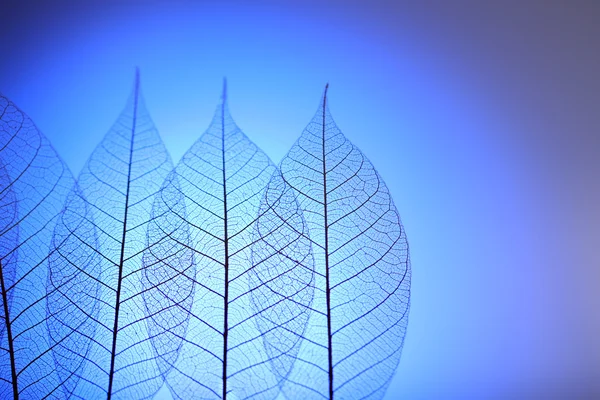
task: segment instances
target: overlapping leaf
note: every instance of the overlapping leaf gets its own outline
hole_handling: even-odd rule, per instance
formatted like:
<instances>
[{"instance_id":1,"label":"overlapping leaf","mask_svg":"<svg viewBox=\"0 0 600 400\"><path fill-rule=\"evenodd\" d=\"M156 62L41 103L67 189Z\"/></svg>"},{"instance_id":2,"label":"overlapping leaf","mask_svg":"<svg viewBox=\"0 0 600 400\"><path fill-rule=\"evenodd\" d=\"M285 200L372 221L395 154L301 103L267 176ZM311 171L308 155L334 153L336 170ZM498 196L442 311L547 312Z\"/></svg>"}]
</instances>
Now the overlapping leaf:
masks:
<instances>
[{"instance_id":1,"label":"overlapping leaf","mask_svg":"<svg viewBox=\"0 0 600 400\"><path fill-rule=\"evenodd\" d=\"M152 210L152 217L147 229L147 249L143 254L144 272L143 277L145 312L148 317L148 327L158 366L162 376L166 377L176 361L189 325L190 312L194 298L194 280L187 278L195 275L194 254L190 241L190 229L187 217L185 202L177 174L173 170L168 176L159 192L156 196Z\"/></svg>"},{"instance_id":2,"label":"overlapping leaf","mask_svg":"<svg viewBox=\"0 0 600 400\"><path fill-rule=\"evenodd\" d=\"M49 341L46 320L48 258L53 229L68 192L74 185L73 177L47 140L24 113L5 97L0 96L0 281L1 285L0 332L0 399L19 398L25 399L62 398L63 393L58 389L60 382L55 370L51 352L53 344Z\"/></svg>"},{"instance_id":3,"label":"overlapping leaf","mask_svg":"<svg viewBox=\"0 0 600 400\"><path fill-rule=\"evenodd\" d=\"M284 179L294 189L308 224L315 260L315 297L311 306L312 312L295 365L284 386L284 393L290 398L378 399L382 397L398 364L405 334L409 306L410 270L407 240L397 211L387 187L371 163L339 130L328 111L326 91L318 111L297 142L282 161L280 167ZM275 340L270 346L279 346Z\"/></svg>"},{"instance_id":4,"label":"overlapping leaf","mask_svg":"<svg viewBox=\"0 0 600 400\"><path fill-rule=\"evenodd\" d=\"M53 293L48 312L57 317L50 319L50 329L55 347L55 359L63 385L62 389L70 398L93 399L111 398L134 399L151 398L163 383L148 333L143 295L143 278L142 255L146 248L146 229L151 217L152 199L172 167L170 158L143 104L139 91L139 79L136 75L136 84L127 107L93 153L78 178L79 188L71 193L63 214L55 231L55 240L67 243L52 257L49 291Z\"/></svg>"},{"instance_id":5,"label":"overlapping leaf","mask_svg":"<svg viewBox=\"0 0 600 400\"><path fill-rule=\"evenodd\" d=\"M284 383L295 362L311 311L310 307L314 296L314 260L310 241L308 237L308 227L296 198L295 192L284 180L278 169L268 183L263 196L255 225L252 247L252 268L249 275L253 309L258 313L257 325L263 336L263 344L268 355L272 371L278 378L280 386Z\"/></svg>"},{"instance_id":6,"label":"overlapping leaf","mask_svg":"<svg viewBox=\"0 0 600 400\"><path fill-rule=\"evenodd\" d=\"M76 184L57 154L28 118L3 96L0 102L0 397L30 398L133 399L151 398L166 378L174 398L275 399L282 388L287 398L382 398L399 361L407 323L410 286L410 267L406 236L387 187L367 158L341 134L328 111L326 93L316 115L278 168L236 126L228 112L225 94L210 126L173 171L169 157L140 99L138 78L126 109L89 159Z\"/></svg>"},{"instance_id":7,"label":"overlapping leaf","mask_svg":"<svg viewBox=\"0 0 600 400\"><path fill-rule=\"evenodd\" d=\"M98 322L98 312L102 306L99 302L101 291L100 282L89 281L95 277L102 277L103 255L99 252L98 234L99 230L94 223L93 213L80 188L76 184L67 196L66 206L58 219L54 232L52 242L53 250L49 257L50 271L47 284L48 292L47 322L56 368L61 384L61 390L66 398L75 397L76 389L85 366L84 362L90 358L89 354Z\"/></svg>"},{"instance_id":8,"label":"overlapping leaf","mask_svg":"<svg viewBox=\"0 0 600 400\"><path fill-rule=\"evenodd\" d=\"M278 396L280 381L287 375L299 343L298 333L294 331L307 317L306 305L312 296L312 258L303 218L292 192L280 187L278 192L265 190L267 183L279 173L267 156L250 141L234 123L227 109L224 89L223 99L208 129L184 156L166 182L154 205L153 219L148 231L149 249L144 257L148 284L152 287L161 281L169 281L162 288L164 306L157 309L172 309L171 323L161 314L154 318L155 348L160 352L161 370L168 374L167 381L175 398L182 399L252 398L269 399ZM272 373L272 365L279 365L283 370L278 373ZM160 293L155 292L154 302L161 298Z\"/></svg>"}]
</instances>

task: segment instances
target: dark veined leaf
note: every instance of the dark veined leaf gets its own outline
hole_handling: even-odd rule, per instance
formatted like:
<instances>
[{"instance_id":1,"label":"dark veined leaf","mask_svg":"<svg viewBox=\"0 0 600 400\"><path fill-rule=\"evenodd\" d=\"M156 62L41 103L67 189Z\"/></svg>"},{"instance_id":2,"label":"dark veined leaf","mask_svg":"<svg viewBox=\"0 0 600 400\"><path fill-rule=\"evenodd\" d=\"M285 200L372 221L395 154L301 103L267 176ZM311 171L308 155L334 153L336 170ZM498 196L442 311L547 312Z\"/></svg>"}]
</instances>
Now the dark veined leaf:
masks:
<instances>
[{"instance_id":1,"label":"dark veined leaf","mask_svg":"<svg viewBox=\"0 0 600 400\"><path fill-rule=\"evenodd\" d=\"M224 87L222 102L218 107L209 128L187 152L166 181L154 204L152 221L148 230L149 248L144 257L150 303L163 302L160 307L148 306L148 313L152 315L155 347L172 394L177 399L201 399L236 398L273 399L279 394L281 381L291 367L290 361L299 344L299 336L293 329L308 317L305 304L312 296L312 258L305 225L292 191L264 191L272 176L278 176L278 171L266 154L248 139L231 118L226 103L226 91ZM277 373L271 372L276 364L284 370ZM278 346L270 346L275 337L279 339Z\"/></svg>"},{"instance_id":2,"label":"dark veined leaf","mask_svg":"<svg viewBox=\"0 0 600 400\"><path fill-rule=\"evenodd\" d=\"M397 211L387 187L368 159L343 135L334 122L327 107L327 88L318 111L301 136L281 162L280 168L285 181L294 189L308 224L315 260L315 296L311 307L312 312L294 368L282 389L289 398L364 399L379 399L383 396L399 361L407 324L410 287L410 267L407 240Z\"/></svg>"},{"instance_id":3,"label":"dark veined leaf","mask_svg":"<svg viewBox=\"0 0 600 400\"><path fill-rule=\"evenodd\" d=\"M152 398L163 382L148 333L143 298L143 276L142 255L146 248L146 229L150 220L153 197L172 168L170 158L143 104L139 88L139 75L136 74L135 86L126 108L92 154L78 178L79 188L71 193L63 214L55 230L55 241L66 242L51 260L49 290L54 293L48 312L57 316L50 320L51 337L55 344L54 355L63 385L62 389L70 398L97 399L107 398L138 399Z\"/></svg>"},{"instance_id":4,"label":"dark veined leaf","mask_svg":"<svg viewBox=\"0 0 600 400\"><path fill-rule=\"evenodd\" d=\"M1 286L0 313L0 399L21 398L25 399L62 398L63 393L59 390L59 377L55 372L51 351L53 344L49 341L46 320L48 258L53 229L67 194L74 184L72 175L50 144L27 116L5 97L0 95L0 282Z\"/></svg>"}]
</instances>

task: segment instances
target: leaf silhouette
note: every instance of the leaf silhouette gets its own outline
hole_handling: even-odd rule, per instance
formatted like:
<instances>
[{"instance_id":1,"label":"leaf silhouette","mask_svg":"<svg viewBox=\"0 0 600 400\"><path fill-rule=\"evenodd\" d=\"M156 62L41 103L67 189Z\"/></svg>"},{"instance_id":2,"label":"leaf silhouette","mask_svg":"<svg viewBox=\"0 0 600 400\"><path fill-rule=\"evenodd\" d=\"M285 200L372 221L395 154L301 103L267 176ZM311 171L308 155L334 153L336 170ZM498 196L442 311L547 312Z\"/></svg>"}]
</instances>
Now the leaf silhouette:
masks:
<instances>
[{"instance_id":1,"label":"leaf silhouette","mask_svg":"<svg viewBox=\"0 0 600 400\"><path fill-rule=\"evenodd\" d=\"M315 260L315 295L310 319L296 363L284 387L284 393L290 398L371 398L382 398L398 363L405 334L409 306L410 270L407 240L398 214L386 185L367 158L344 136L334 122L327 108L327 87L316 115L281 162L280 168L285 181L294 188L308 224Z\"/></svg>"},{"instance_id":2,"label":"leaf silhouette","mask_svg":"<svg viewBox=\"0 0 600 400\"><path fill-rule=\"evenodd\" d=\"M46 323L46 308L47 294L45 285L48 274L48 258L53 227L69 191L74 184L74 178L45 137L41 134L32 121L7 98L0 94L0 282L1 286L0 329L0 398L29 399L62 398L58 377L55 373Z\"/></svg>"},{"instance_id":3,"label":"leaf silhouette","mask_svg":"<svg viewBox=\"0 0 600 400\"><path fill-rule=\"evenodd\" d=\"M172 168L171 160L143 104L139 88L139 73L136 73L135 86L126 108L92 154L78 178L79 189L71 192L63 214L55 230L55 239L66 243L51 261L49 290L54 292L53 301L49 303L49 313L58 317L51 319L50 329L55 346L55 359L63 384L63 390L72 398L92 399L111 398L136 399L151 398L163 382L149 338L144 311L142 255L146 248L146 229L151 217L153 197Z\"/></svg>"},{"instance_id":4,"label":"leaf silhouette","mask_svg":"<svg viewBox=\"0 0 600 400\"><path fill-rule=\"evenodd\" d=\"M153 219L148 231L149 250L144 258L148 276L147 281L152 287L162 280L169 283L161 286L163 305L157 309L169 308L176 316L170 326L162 314L155 317L155 348L160 354L163 372L168 372L167 381L174 397L180 399L252 398L261 399L275 398L279 393L281 376L272 372L272 366L281 358L281 366L292 366L275 351L265 346L265 336L259 327L272 329L293 354L299 343L296 333L290 331L291 320L306 315L306 307L294 297L310 297L312 274L310 243L301 233L305 231L304 222L288 193L279 201L264 190L278 171L267 155L248 139L232 120L228 110L225 84L222 100L208 129L186 153L166 182L154 205ZM293 230L289 225L296 224L294 234L288 237L277 235L276 228L283 224L289 233ZM269 296L274 288L283 288L286 281L292 285L288 293ZM155 302L162 296L156 292ZM302 306L294 306L294 300Z\"/></svg>"}]
</instances>

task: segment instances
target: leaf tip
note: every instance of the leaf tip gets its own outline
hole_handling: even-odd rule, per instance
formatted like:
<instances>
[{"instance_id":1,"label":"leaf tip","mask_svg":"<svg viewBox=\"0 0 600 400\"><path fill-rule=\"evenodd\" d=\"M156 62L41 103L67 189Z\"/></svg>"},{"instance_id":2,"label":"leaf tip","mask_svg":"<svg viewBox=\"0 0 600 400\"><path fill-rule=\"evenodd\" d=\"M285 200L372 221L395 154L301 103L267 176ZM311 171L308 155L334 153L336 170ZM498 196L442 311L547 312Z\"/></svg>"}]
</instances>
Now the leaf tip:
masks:
<instances>
[{"instance_id":1,"label":"leaf tip","mask_svg":"<svg viewBox=\"0 0 600 400\"><path fill-rule=\"evenodd\" d=\"M139 66L136 66L135 68L134 85L133 90L133 94L136 103L139 96L140 86L140 70Z\"/></svg>"},{"instance_id":2,"label":"leaf tip","mask_svg":"<svg viewBox=\"0 0 600 400\"><path fill-rule=\"evenodd\" d=\"M221 98L223 103L226 103L227 95L227 78L225 77L223 77L223 81L222 96Z\"/></svg>"}]
</instances>

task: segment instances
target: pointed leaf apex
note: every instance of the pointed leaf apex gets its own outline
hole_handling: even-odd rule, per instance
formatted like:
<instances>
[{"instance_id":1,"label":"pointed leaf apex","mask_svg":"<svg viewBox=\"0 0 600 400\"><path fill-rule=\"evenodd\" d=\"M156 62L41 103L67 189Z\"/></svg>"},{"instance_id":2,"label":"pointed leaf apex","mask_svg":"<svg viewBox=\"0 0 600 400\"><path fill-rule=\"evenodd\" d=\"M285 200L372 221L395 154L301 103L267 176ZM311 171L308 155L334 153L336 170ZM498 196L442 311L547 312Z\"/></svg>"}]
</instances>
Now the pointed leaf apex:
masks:
<instances>
[{"instance_id":1,"label":"pointed leaf apex","mask_svg":"<svg viewBox=\"0 0 600 400\"><path fill-rule=\"evenodd\" d=\"M134 98L134 102L137 104L138 99L140 90L140 71L138 66L136 66L135 70L135 74L133 92L132 94Z\"/></svg>"},{"instance_id":2,"label":"pointed leaf apex","mask_svg":"<svg viewBox=\"0 0 600 400\"><path fill-rule=\"evenodd\" d=\"M222 100L223 104L225 104L227 100L227 80L225 76L223 79Z\"/></svg>"}]
</instances>

